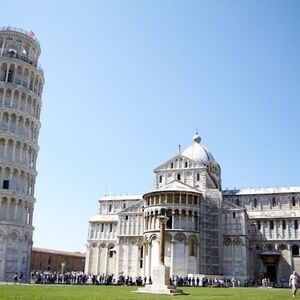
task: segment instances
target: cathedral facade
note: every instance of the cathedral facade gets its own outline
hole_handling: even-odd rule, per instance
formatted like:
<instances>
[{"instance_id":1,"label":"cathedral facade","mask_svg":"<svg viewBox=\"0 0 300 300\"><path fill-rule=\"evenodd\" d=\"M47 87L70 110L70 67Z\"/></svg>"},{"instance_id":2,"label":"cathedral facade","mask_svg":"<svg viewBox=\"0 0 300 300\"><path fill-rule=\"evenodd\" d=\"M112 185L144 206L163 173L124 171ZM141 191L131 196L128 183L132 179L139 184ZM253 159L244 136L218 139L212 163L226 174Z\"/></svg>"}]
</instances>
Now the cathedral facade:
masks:
<instances>
[{"instance_id":1,"label":"cathedral facade","mask_svg":"<svg viewBox=\"0 0 300 300\"><path fill-rule=\"evenodd\" d=\"M257 280L267 276L273 284L286 282L292 270L300 271L299 240L300 232L299 226L300 216L300 187L269 188L230 190L221 191L221 168L212 155L202 144L198 132L193 138L192 145L161 165L154 169L154 190L143 195L117 196L105 196L99 200L99 213L89 221L85 272L89 274L106 274L148 277L152 276L154 266L159 265L159 216L161 208L165 209L168 218L166 228L165 263L170 269L171 276L208 275L217 275L244 280Z\"/></svg>"}]
</instances>

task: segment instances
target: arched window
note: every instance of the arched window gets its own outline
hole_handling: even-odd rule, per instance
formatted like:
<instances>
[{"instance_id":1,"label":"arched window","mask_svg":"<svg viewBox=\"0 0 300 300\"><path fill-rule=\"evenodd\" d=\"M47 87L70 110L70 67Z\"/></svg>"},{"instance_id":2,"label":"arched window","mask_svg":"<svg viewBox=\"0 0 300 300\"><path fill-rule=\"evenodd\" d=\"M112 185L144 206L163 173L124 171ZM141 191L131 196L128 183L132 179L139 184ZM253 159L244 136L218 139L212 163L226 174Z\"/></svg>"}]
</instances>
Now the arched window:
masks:
<instances>
[{"instance_id":1,"label":"arched window","mask_svg":"<svg viewBox=\"0 0 300 300\"><path fill-rule=\"evenodd\" d=\"M190 256L196 256L196 247L197 247L196 243L194 239L193 238L190 242Z\"/></svg>"},{"instance_id":2,"label":"arched window","mask_svg":"<svg viewBox=\"0 0 300 300\"><path fill-rule=\"evenodd\" d=\"M123 203L123 206L122 206L124 210L126 207L126 203Z\"/></svg>"},{"instance_id":3,"label":"arched window","mask_svg":"<svg viewBox=\"0 0 300 300\"><path fill-rule=\"evenodd\" d=\"M185 168L189 167L188 166L188 162L185 162Z\"/></svg>"},{"instance_id":4,"label":"arched window","mask_svg":"<svg viewBox=\"0 0 300 300\"><path fill-rule=\"evenodd\" d=\"M112 258L114 256L114 252L115 252L113 248L114 248L114 245L110 245L108 249L109 253L109 257Z\"/></svg>"},{"instance_id":5,"label":"arched window","mask_svg":"<svg viewBox=\"0 0 300 300\"><path fill-rule=\"evenodd\" d=\"M198 196L195 195L194 198L194 203L192 204L197 205L198 203Z\"/></svg>"},{"instance_id":6,"label":"arched window","mask_svg":"<svg viewBox=\"0 0 300 300\"><path fill-rule=\"evenodd\" d=\"M162 175L160 175L159 178L159 183L162 183Z\"/></svg>"},{"instance_id":7,"label":"arched window","mask_svg":"<svg viewBox=\"0 0 300 300\"><path fill-rule=\"evenodd\" d=\"M181 181L179 180L181 180L181 175L179 174L177 174L177 180Z\"/></svg>"},{"instance_id":8,"label":"arched window","mask_svg":"<svg viewBox=\"0 0 300 300\"><path fill-rule=\"evenodd\" d=\"M112 210L112 204L109 204L109 209L108 209L110 213Z\"/></svg>"},{"instance_id":9,"label":"arched window","mask_svg":"<svg viewBox=\"0 0 300 300\"><path fill-rule=\"evenodd\" d=\"M171 168L172 170L174 166L173 161L170 166Z\"/></svg>"},{"instance_id":10,"label":"arched window","mask_svg":"<svg viewBox=\"0 0 300 300\"><path fill-rule=\"evenodd\" d=\"M257 221L257 229L260 230L261 228L261 221Z\"/></svg>"},{"instance_id":11,"label":"arched window","mask_svg":"<svg viewBox=\"0 0 300 300\"><path fill-rule=\"evenodd\" d=\"M297 245L293 245L292 248L292 255L295 256L299 256L299 246Z\"/></svg>"},{"instance_id":12,"label":"arched window","mask_svg":"<svg viewBox=\"0 0 300 300\"><path fill-rule=\"evenodd\" d=\"M140 268L143 268L143 255L144 251L142 250L144 250L143 247L144 246L141 246L140 251Z\"/></svg>"},{"instance_id":13,"label":"arched window","mask_svg":"<svg viewBox=\"0 0 300 300\"><path fill-rule=\"evenodd\" d=\"M253 205L256 209L257 205L257 198L254 198L253 203Z\"/></svg>"},{"instance_id":14,"label":"arched window","mask_svg":"<svg viewBox=\"0 0 300 300\"><path fill-rule=\"evenodd\" d=\"M198 228L198 219L197 212L195 212L194 215L194 228L197 232Z\"/></svg>"},{"instance_id":15,"label":"arched window","mask_svg":"<svg viewBox=\"0 0 300 300\"><path fill-rule=\"evenodd\" d=\"M172 229L172 217L173 219L172 214L171 212L171 216L169 216L166 226L167 229Z\"/></svg>"},{"instance_id":16,"label":"arched window","mask_svg":"<svg viewBox=\"0 0 300 300\"><path fill-rule=\"evenodd\" d=\"M13 82L13 70L10 69L8 72L7 82Z\"/></svg>"},{"instance_id":17,"label":"arched window","mask_svg":"<svg viewBox=\"0 0 300 300\"><path fill-rule=\"evenodd\" d=\"M282 220L282 229L285 230L286 228L286 220Z\"/></svg>"},{"instance_id":18,"label":"arched window","mask_svg":"<svg viewBox=\"0 0 300 300\"><path fill-rule=\"evenodd\" d=\"M196 180L199 181L200 181L200 174L198 172L196 175Z\"/></svg>"},{"instance_id":19,"label":"arched window","mask_svg":"<svg viewBox=\"0 0 300 300\"><path fill-rule=\"evenodd\" d=\"M236 199L236 205L239 206L240 206L240 200L238 199Z\"/></svg>"},{"instance_id":20,"label":"arched window","mask_svg":"<svg viewBox=\"0 0 300 300\"><path fill-rule=\"evenodd\" d=\"M272 197L272 207L275 207L276 205L276 201L275 197Z\"/></svg>"},{"instance_id":21,"label":"arched window","mask_svg":"<svg viewBox=\"0 0 300 300\"><path fill-rule=\"evenodd\" d=\"M294 195L292 198L292 206L296 206L296 201Z\"/></svg>"}]
</instances>

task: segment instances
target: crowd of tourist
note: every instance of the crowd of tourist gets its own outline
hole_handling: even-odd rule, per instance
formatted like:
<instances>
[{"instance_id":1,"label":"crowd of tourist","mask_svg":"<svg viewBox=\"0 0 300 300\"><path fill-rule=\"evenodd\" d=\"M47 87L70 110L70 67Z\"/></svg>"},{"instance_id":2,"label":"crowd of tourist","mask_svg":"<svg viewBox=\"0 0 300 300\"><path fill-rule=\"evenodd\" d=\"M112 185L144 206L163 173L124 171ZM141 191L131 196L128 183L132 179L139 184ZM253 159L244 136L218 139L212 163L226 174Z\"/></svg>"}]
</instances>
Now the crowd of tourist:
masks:
<instances>
[{"instance_id":1,"label":"crowd of tourist","mask_svg":"<svg viewBox=\"0 0 300 300\"><path fill-rule=\"evenodd\" d=\"M122 275L117 277L112 274L103 274L97 275L93 274L87 275L82 272L67 272L63 273L57 272L31 272L31 282L38 284L74 284L113 285L127 285L129 286L134 285L141 286L147 284L152 284L152 280L150 276L149 278L140 276L134 277ZM170 279L170 284L177 286L211 287L252 287L264 285L264 281L256 282L253 280L246 280L242 282L239 278L227 278L193 277L188 277L172 276Z\"/></svg>"},{"instance_id":2,"label":"crowd of tourist","mask_svg":"<svg viewBox=\"0 0 300 300\"><path fill-rule=\"evenodd\" d=\"M238 278L215 278L205 277L205 276L200 278L198 277L185 277L173 276L170 280L170 284L172 284L176 286L184 286L205 287L253 287L261 285L261 283L260 282L256 282L253 280L244 280L243 282Z\"/></svg>"},{"instance_id":3,"label":"crowd of tourist","mask_svg":"<svg viewBox=\"0 0 300 300\"><path fill-rule=\"evenodd\" d=\"M87 275L82 272L67 272L63 273L55 272L32 272L31 275L31 281L32 283L41 284L86 284L88 277Z\"/></svg>"}]
</instances>

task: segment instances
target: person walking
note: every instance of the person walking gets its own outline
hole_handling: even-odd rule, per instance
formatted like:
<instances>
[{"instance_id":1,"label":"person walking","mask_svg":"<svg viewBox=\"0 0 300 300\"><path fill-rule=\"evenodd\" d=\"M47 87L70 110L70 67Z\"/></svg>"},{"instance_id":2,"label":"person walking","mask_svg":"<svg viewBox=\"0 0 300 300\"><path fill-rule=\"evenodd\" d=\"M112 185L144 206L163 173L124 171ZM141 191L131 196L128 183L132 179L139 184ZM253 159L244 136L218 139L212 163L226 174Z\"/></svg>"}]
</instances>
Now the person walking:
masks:
<instances>
[{"instance_id":1,"label":"person walking","mask_svg":"<svg viewBox=\"0 0 300 300\"><path fill-rule=\"evenodd\" d=\"M295 299L297 291L298 290L299 280L299 276L297 272L296 271L292 271L294 272L290 275L289 282L289 283L292 289L292 294Z\"/></svg>"},{"instance_id":2,"label":"person walking","mask_svg":"<svg viewBox=\"0 0 300 300\"><path fill-rule=\"evenodd\" d=\"M14 275L14 279L13 277L14 283L16 283L18 282L18 273L17 271Z\"/></svg>"}]
</instances>

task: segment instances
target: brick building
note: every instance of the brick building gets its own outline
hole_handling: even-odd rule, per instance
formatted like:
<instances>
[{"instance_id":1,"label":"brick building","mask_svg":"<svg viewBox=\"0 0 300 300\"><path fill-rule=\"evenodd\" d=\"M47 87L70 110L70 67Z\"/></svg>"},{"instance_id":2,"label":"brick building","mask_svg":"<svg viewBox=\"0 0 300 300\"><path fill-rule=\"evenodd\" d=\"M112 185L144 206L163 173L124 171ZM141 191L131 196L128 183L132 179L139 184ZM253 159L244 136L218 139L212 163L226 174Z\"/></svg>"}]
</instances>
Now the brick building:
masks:
<instances>
[{"instance_id":1,"label":"brick building","mask_svg":"<svg viewBox=\"0 0 300 300\"><path fill-rule=\"evenodd\" d=\"M75 252L69 252L50 249L39 248L33 247L32 250L31 271L44 271L59 272L80 271L84 271L85 259L85 253Z\"/></svg>"}]
</instances>

